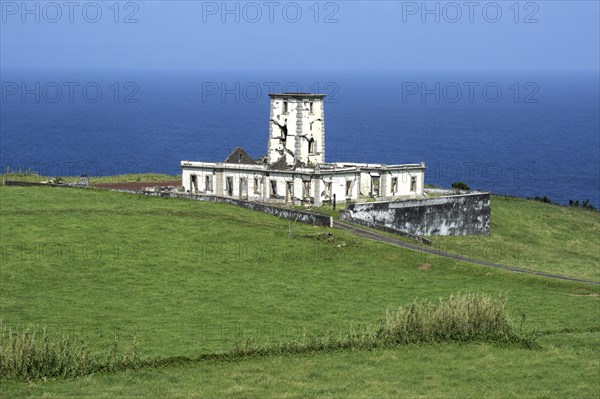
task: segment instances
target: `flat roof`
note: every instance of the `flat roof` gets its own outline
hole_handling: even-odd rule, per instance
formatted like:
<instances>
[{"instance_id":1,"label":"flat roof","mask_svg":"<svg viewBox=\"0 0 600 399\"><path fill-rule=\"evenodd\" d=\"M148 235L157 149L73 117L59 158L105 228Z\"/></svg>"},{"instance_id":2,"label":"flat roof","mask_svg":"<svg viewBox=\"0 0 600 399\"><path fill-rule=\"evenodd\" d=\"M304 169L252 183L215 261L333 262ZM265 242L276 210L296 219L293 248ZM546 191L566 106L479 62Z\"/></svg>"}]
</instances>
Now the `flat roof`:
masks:
<instances>
[{"instance_id":1,"label":"flat roof","mask_svg":"<svg viewBox=\"0 0 600 399\"><path fill-rule=\"evenodd\" d=\"M333 163L323 164L319 164L318 168L310 167L303 167L295 169L268 169L268 165L263 163L255 164L234 163L220 162L207 162L191 161L185 160L180 163L181 168L193 168L226 169L263 171L271 173L324 174L351 172L371 172L375 171L381 173L397 170L424 169L426 168L424 164L406 164L396 165L374 164L339 164Z\"/></svg>"},{"instance_id":2,"label":"flat roof","mask_svg":"<svg viewBox=\"0 0 600 399\"><path fill-rule=\"evenodd\" d=\"M283 93L268 93L271 98L275 97L294 98L323 98L327 95L325 94L315 94L311 93L295 92L287 92Z\"/></svg>"}]
</instances>

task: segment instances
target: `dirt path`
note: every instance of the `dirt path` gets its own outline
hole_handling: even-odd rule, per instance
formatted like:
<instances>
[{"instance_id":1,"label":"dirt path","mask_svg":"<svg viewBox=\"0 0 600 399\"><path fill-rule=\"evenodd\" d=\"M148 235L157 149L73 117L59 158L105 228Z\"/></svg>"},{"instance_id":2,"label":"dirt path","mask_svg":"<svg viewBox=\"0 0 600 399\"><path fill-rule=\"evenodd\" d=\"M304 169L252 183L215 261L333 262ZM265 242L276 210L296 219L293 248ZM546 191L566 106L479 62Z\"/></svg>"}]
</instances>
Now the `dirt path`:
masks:
<instances>
[{"instance_id":1,"label":"dirt path","mask_svg":"<svg viewBox=\"0 0 600 399\"><path fill-rule=\"evenodd\" d=\"M600 282L593 281L571 277L525 269L496 263L479 260L438 250L434 248L410 243L371 231L358 226L339 221L334 220L333 227L342 230L347 231L358 236L400 247L424 253L456 260L473 264L501 269L521 273L541 276L549 278L564 280L588 284L600 285Z\"/></svg>"}]
</instances>

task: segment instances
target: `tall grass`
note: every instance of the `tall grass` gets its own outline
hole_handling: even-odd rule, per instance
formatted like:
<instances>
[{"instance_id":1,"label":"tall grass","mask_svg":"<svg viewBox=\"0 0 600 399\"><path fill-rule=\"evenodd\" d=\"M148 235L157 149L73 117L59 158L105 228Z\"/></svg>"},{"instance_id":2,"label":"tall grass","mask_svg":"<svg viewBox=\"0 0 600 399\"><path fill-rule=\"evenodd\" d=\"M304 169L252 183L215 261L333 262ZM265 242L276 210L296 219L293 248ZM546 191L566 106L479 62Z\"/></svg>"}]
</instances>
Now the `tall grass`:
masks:
<instances>
[{"instance_id":1,"label":"tall grass","mask_svg":"<svg viewBox=\"0 0 600 399\"><path fill-rule=\"evenodd\" d=\"M116 336L105 356L91 352L85 339L72 336L63 336L56 339L51 338L44 328L40 335L35 331L14 331L5 327L0 319L0 377L6 379L27 380L60 377L73 377L90 374L101 371L110 371L137 368L140 363L137 340L135 336L131 345L122 353L119 340Z\"/></svg>"},{"instance_id":2,"label":"tall grass","mask_svg":"<svg viewBox=\"0 0 600 399\"><path fill-rule=\"evenodd\" d=\"M244 344L240 343L230 351L223 353L223 357L240 357L262 355L355 349L370 349L410 344L421 344L451 342L483 342L503 344L516 344L528 348L536 348L535 334L526 332L510 320L506 312L506 299L500 296L496 297L486 294L473 293L452 295L448 299L435 301L423 300L416 300L411 304L386 313L385 317L375 324L357 325L347 331L340 332L333 329L319 335L306 335L274 345L256 346L250 338Z\"/></svg>"},{"instance_id":3,"label":"tall grass","mask_svg":"<svg viewBox=\"0 0 600 399\"><path fill-rule=\"evenodd\" d=\"M24 380L51 377L73 377L101 371L116 371L150 366L154 367L202 361L215 361L236 360L249 357L359 349L369 349L394 347L400 345L451 342L481 342L518 344L530 349L536 346L534 334L524 332L508 318L505 308L506 298L480 294L459 294L440 301L416 300L409 305L387 313L378 323L357 325L346 331L332 329L316 335L303 335L293 339L273 344L258 345L249 337L235 345L232 349L223 352L203 354L195 358L177 357L140 360L136 338L124 354L120 354L119 343L116 339L105 357L94 355L88 350L85 340L76 341L72 338L62 338L54 344L45 332L39 338L27 332L17 334L5 332L0 321L0 374L3 378Z\"/></svg>"},{"instance_id":4,"label":"tall grass","mask_svg":"<svg viewBox=\"0 0 600 399\"><path fill-rule=\"evenodd\" d=\"M462 342L473 341L510 342L530 344L533 338L529 335L524 333L512 323L505 310L506 299L502 297L493 297L487 294L454 294L446 300L435 302L424 300L418 301L394 311L388 311L385 318L379 324L377 338L388 343L397 344L439 342Z\"/></svg>"}]
</instances>

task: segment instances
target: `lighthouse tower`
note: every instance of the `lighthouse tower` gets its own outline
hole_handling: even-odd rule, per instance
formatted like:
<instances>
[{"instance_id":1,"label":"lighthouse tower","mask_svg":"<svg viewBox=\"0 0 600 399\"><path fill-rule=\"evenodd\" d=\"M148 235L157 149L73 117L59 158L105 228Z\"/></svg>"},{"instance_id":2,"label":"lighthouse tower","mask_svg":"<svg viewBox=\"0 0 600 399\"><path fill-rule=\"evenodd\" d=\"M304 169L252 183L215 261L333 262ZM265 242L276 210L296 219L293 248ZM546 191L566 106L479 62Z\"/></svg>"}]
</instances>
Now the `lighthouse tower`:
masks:
<instances>
[{"instance_id":1,"label":"lighthouse tower","mask_svg":"<svg viewBox=\"0 0 600 399\"><path fill-rule=\"evenodd\" d=\"M270 94L270 113L268 151L267 160L269 164L273 164L284 159L287 166L293 166L299 164L303 164L307 166L314 166L325 162L324 108L324 94L294 93L285 93L281 94Z\"/></svg>"}]
</instances>

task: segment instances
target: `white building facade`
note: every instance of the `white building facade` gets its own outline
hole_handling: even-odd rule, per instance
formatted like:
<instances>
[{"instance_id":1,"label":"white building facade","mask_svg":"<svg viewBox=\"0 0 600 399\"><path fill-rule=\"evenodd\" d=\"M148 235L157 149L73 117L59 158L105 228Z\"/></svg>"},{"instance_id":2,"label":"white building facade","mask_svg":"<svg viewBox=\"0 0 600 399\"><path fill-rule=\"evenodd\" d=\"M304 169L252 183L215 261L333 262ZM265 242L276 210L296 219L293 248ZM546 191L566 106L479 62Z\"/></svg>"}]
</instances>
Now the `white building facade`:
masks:
<instances>
[{"instance_id":1,"label":"white building facade","mask_svg":"<svg viewBox=\"0 0 600 399\"><path fill-rule=\"evenodd\" d=\"M394 165L350 163L341 162L325 163L324 95L301 93L270 94L271 100L267 156L260 160L253 160L243 149L238 148L223 162L205 162L181 161L182 185L186 192L196 195L213 195L269 203L284 203L297 205L318 206L333 202L342 203L350 201L356 202L374 198L379 200L421 198L424 192L425 163Z\"/></svg>"}]
</instances>

